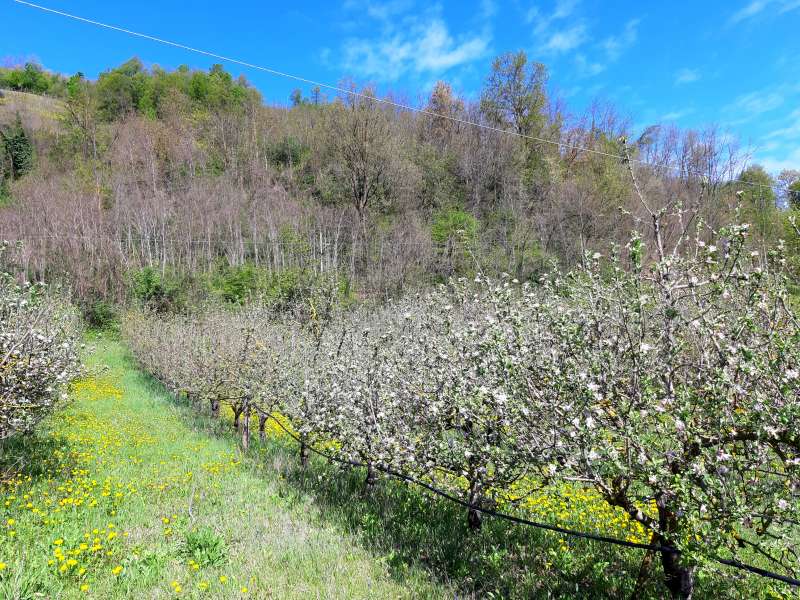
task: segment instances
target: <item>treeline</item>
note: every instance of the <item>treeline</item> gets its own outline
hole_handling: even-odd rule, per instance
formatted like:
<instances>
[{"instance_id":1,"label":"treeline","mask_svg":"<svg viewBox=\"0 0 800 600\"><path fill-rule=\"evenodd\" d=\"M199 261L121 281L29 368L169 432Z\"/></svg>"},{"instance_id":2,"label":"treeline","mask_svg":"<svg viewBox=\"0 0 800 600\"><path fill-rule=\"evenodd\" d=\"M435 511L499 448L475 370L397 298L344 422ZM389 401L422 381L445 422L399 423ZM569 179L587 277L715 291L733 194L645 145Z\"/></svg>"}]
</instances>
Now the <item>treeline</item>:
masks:
<instances>
[{"instance_id":1,"label":"treeline","mask_svg":"<svg viewBox=\"0 0 800 600\"><path fill-rule=\"evenodd\" d=\"M786 172L777 198L770 176L758 167L740 173L741 160L730 143L713 128L695 132L655 126L633 140L630 125L611 105L596 103L584 115L573 115L549 92L546 68L521 52L504 54L495 60L477 102L458 97L447 83L437 83L423 107L429 114L410 113L380 102L372 88L341 84L360 94L328 97L319 90L293 92L291 107L268 106L244 78L235 79L218 64L206 72L181 67L172 72L132 59L91 82L79 73L66 79L31 65L0 71L0 87L51 95L55 127L41 127L42 115L0 113L6 132L16 126L30 143L30 166L23 174L2 168L6 195L0 214L0 238L25 241L25 253L18 267L34 278L66 278L84 304L128 299L141 270L179 298L166 303L176 307L207 295L213 278L245 282L232 297L269 292L276 276L305 281L333 273L361 295L391 297L409 286L439 281L455 275L508 273L527 281L554 265L574 265L588 248L602 249L621 242L644 215L634 193L634 177L655 207L676 203L702 205L701 216L715 229L731 221L738 205L765 244L790 236L789 211L778 209L797 195L798 173ZM469 121L518 134L503 133L458 122ZM12 152L5 148L3 165L10 164Z\"/></svg>"}]
</instances>

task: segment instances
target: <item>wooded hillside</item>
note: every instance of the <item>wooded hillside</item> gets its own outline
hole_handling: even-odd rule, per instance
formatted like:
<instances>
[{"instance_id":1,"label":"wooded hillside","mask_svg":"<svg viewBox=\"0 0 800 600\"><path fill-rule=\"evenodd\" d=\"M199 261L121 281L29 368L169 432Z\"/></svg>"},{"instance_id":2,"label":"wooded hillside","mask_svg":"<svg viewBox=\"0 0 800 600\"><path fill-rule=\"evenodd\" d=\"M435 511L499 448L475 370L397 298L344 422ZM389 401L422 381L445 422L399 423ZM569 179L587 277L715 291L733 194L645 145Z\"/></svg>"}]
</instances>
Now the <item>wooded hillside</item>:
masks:
<instances>
[{"instance_id":1,"label":"wooded hillside","mask_svg":"<svg viewBox=\"0 0 800 600\"><path fill-rule=\"evenodd\" d=\"M643 212L633 192L632 173L653 206L675 202L703 204L702 215L713 229L731 220L738 201L764 243L786 237L796 250L797 238L779 204L797 206L798 172L783 173L779 185L758 166L742 171L743 155L713 127L697 132L653 125L638 137L613 105L599 103L577 116L548 91L547 69L519 52L497 57L477 101L459 98L444 81L435 86L419 114L381 103L371 88L342 83L356 94L327 95L318 89L291 94L291 106L268 106L243 77L237 79L218 65L206 73L185 67L169 72L133 59L90 82L79 73L67 79L32 65L0 70L0 88L13 89L0 102L3 143L1 237L25 242L18 264L33 278L66 278L84 303L124 300L138 287L176 306L213 291L234 302L259 289L279 295L293 294L321 273L336 273L345 289L366 296L390 296L405 288L458 275L507 272L524 281L555 264L567 266L579 261L585 251L624 242Z\"/></svg>"}]
</instances>

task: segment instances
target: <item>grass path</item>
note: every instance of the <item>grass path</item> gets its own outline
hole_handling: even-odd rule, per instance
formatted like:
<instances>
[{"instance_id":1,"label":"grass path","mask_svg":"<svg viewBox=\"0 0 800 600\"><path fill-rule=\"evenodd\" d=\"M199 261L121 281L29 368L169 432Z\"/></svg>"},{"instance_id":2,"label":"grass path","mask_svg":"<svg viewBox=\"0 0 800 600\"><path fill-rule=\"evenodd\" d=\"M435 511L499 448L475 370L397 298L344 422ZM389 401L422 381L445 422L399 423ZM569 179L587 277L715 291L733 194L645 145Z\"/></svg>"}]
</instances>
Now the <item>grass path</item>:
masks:
<instances>
[{"instance_id":1,"label":"grass path","mask_svg":"<svg viewBox=\"0 0 800 600\"><path fill-rule=\"evenodd\" d=\"M135 368L123 346L113 341L98 340L88 363L105 369L73 386L74 404L49 420L35 437L17 441L3 452L4 484L0 501L0 598L349 598L431 598L448 596L446 589L432 584L421 570L407 569L401 578L390 576L386 561L367 552L352 539L320 518L318 506L283 482L279 473L256 461L242 460L233 438L208 436L205 426L166 395L163 390Z\"/></svg>"}]
</instances>

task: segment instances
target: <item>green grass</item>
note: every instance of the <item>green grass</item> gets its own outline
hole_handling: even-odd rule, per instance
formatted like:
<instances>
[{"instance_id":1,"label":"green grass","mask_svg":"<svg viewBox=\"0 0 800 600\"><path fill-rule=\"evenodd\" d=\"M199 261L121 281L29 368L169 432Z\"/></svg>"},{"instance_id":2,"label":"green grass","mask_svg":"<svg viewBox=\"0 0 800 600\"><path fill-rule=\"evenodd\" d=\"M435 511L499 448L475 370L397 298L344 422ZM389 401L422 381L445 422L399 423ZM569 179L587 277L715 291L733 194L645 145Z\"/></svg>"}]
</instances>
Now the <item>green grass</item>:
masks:
<instances>
[{"instance_id":1,"label":"green grass","mask_svg":"<svg viewBox=\"0 0 800 600\"><path fill-rule=\"evenodd\" d=\"M112 341L99 341L88 362L108 369L78 384L73 405L50 419L36 436L15 441L4 449L3 463L7 480L2 509L0 559L6 566L0 573L1 598L238 598L430 598L452 596L443 585L432 584L422 569L409 568L399 578L384 559L359 546L352 537L321 517L319 507L307 496L281 479L281 473L240 457L234 440L224 436L209 436L205 428L214 426L191 418L185 407L177 406L156 384L136 370L121 345ZM88 547L76 556L68 553L83 543ZM103 549L92 550L98 538Z\"/></svg>"},{"instance_id":2,"label":"green grass","mask_svg":"<svg viewBox=\"0 0 800 600\"><path fill-rule=\"evenodd\" d=\"M636 586L644 553L486 519L480 533L469 531L463 509L397 482L382 478L369 496L362 493L363 473L314 458L306 469L300 468L294 441L274 434L261 444L256 436L248 456L242 456L229 420L204 417L137 369L125 348L117 340L97 339L87 361L95 374L74 385L72 405L49 419L34 436L15 439L1 447L0 474L4 480L0 508L0 598L460 598L665 598L657 556ZM700 574L696 598L789 598L788 589L723 568ZM593 507L566 497L562 509L574 516L592 515Z\"/></svg>"}]
</instances>

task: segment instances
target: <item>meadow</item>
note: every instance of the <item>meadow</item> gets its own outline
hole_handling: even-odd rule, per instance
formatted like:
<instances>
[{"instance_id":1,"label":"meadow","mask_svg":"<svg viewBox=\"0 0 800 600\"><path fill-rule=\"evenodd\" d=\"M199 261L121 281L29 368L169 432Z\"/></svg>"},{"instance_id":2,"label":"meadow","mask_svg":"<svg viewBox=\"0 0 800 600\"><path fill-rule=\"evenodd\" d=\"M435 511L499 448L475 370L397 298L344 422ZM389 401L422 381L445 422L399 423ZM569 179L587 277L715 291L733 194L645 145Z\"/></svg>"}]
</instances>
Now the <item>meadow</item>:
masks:
<instances>
[{"instance_id":1,"label":"meadow","mask_svg":"<svg viewBox=\"0 0 800 600\"><path fill-rule=\"evenodd\" d=\"M87 360L96 373L72 384L73 404L48 419L34 435L16 439L4 449L0 557L0 597L11 599L43 598L309 598L376 598L447 597L447 587L433 585L419 568L407 569L402 578L391 577L387 562L361 548L352 537L325 520L310 497L283 481L281 473L242 456L233 439L211 435L204 424L188 419L185 407L177 406L160 385L133 367L127 351L117 342L99 339Z\"/></svg>"}]
</instances>

